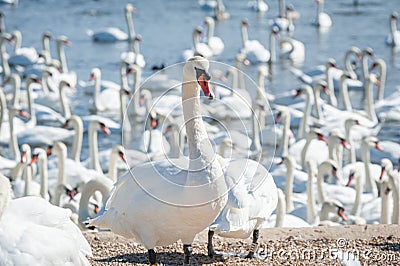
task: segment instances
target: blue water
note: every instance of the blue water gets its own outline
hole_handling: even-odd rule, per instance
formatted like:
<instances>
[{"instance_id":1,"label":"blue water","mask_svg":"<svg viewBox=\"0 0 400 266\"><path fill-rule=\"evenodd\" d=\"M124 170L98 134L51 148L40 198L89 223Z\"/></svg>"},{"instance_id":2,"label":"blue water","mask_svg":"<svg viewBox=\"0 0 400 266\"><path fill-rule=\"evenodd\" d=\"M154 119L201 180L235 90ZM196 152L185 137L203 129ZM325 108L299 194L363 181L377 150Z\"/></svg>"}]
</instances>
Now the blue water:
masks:
<instances>
[{"instance_id":1,"label":"blue water","mask_svg":"<svg viewBox=\"0 0 400 266\"><path fill-rule=\"evenodd\" d=\"M119 82L118 69L121 52L127 51L127 43L93 43L85 31L89 29L94 30L109 26L116 26L127 32L123 11L126 3L131 2L138 10L133 16L136 33L142 34L141 50L147 62L144 72L145 77L151 75L151 67L162 63L169 65L179 62L182 51L192 47L192 28L203 24L204 17L213 13L201 9L196 0L184 0L164 1L160 0L142 1L122 1L110 0L106 1L50 0L22 1L16 9L6 6L0 6L5 15L6 28L8 32L18 29L23 33L22 46L32 46L41 50L41 34L45 31L50 31L54 36L65 35L72 41L72 47L65 47L69 69L77 73L80 80L88 80L91 68L100 67L102 71L102 78ZM362 48L369 46L373 48L376 56L384 59L388 66L386 89L385 95L392 93L400 83L399 67L400 54L393 54L390 48L385 45L385 39L389 31L389 17L391 12L399 8L399 1L360 0L360 6L353 6L353 0L325 0L325 11L332 17L333 25L328 32L320 33L311 24L316 12L315 1L308 1L290 1L301 14L300 19L296 21L293 37L303 42L306 48L306 59L302 68L306 69L320 64L324 64L329 56L337 60L339 66L343 66L343 58L347 49L354 45ZM268 13L259 14L249 9L246 1L232 0L224 2L232 18L228 20L216 23L215 34L224 40L225 50L216 60L233 65L235 55L241 46L240 21L246 17L249 22L249 37L260 41L268 47L269 20L278 15L278 0L268 1L269 7ZM301 83L290 72L287 65L278 62L274 69L274 79L267 84L267 91L277 93L297 88ZM85 114L88 97L78 90L74 100L78 105L78 113ZM394 136L397 126L389 125L383 133L385 138L398 141L398 135ZM255 78L257 65L250 65L244 69L249 76ZM55 55L55 42L52 46L53 57Z\"/></svg>"}]
</instances>

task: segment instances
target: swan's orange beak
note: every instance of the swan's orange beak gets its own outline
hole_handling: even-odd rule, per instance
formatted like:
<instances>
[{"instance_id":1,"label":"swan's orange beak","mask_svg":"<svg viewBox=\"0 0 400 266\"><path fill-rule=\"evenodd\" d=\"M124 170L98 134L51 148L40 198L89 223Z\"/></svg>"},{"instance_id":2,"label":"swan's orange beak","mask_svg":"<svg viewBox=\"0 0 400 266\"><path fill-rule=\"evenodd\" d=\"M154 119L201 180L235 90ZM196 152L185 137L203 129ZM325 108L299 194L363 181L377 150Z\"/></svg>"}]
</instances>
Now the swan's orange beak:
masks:
<instances>
[{"instance_id":1,"label":"swan's orange beak","mask_svg":"<svg viewBox=\"0 0 400 266\"><path fill-rule=\"evenodd\" d=\"M375 144L375 148L382 151L384 150L383 147L378 143L380 142L376 142Z\"/></svg>"},{"instance_id":2,"label":"swan's orange beak","mask_svg":"<svg viewBox=\"0 0 400 266\"><path fill-rule=\"evenodd\" d=\"M30 160L29 166L33 165L32 164L37 162L38 158L38 154L34 154L32 157L31 162Z\"/></svg>"},{"instance_id":3,"label":"swan's orange beak","mask_svg":"<svg viewBox=\"0 0 400 266\"><path fill-rule=\"evenodd\" d=\"M341 144L344 148L349 150L351 147L351 146L348 142L347 143L345 139L341 139Z\"/></svg>"},{"instance_id":4,"label":"swan's orange beak","mask_svg":"<svg viewBox=\"0 0 400 266\"><path fill-rule=\"evenodd\" d=\"M281 119L282 115L282 114L283 113L279 112L276 117L275 119L275 123L279 123Z\"/></svg>"},{"instance_id":5,"label":"swan's orange beak","mask_svg":"<svg viewBox=\"0 0 400 266\"><path fill-rule=\"evenodd\" d=\"M206 73L202 73L197 77L197 81L201 88L205 96L209 98L211 101L214 97L214 96L210 87L209 86L209 77Z\"/></svg>"},{"instance_id":6,"label":"swan's orange beak","mask_svg":"<svg viewBox=\"0 0 400 266\"><path fill-rule=\"evenodd\" d=\"M347 219L347 218L344 212L344 209L343 208L339 208L338 213L338 214L345 222Z\"/></svg>"},{"instance_id":7,"label":"swan's orange beak","mask_svg":"<svg viewBox=\"0 0 400 266\"><path fill-rule=\"evenodd\" d=\"M30 114L29 113L22 110L20 110L19 113L19 115L28 119L30 118Z\"/></svg>"},{"instance_id":8,"label":"swan's orange beak","mask_svg":"<svg viewBox=\"0 0 400 266\"><path fill-rule=\"evenodd\" d=\"M346 187L349 187L351 183L354 178L354 173L351 173L349 176L348 181L346 185Z\"/></svg>"},{"instance_id":9,"label":"swan's orange beak","mask_svg":"<svg viewBox=\"0 0 400 266\"><path fill-rule=\"evenodd\" d=\"M120 157L122 161L126 163L127 161L125 156L123 152L119 152L119 157Z\"/></svg>"},{"instance_id":10,"label":"swan's orange beak","mask_svg":"<svg viewBox=\"0 0 400 266\"><path fill-rule=\"evenodd\" d=\"M379 180L382 180L383 176L385 172L385 167L382 167L381 170L380 177L379 175Z\"/></svg>"},{"instance_id":11,"label":"swan's orange beak","mask_svg":"<svg viewBox=\"0 0 400 266\"><path fill-rule=\"evenodd\" d=\"M321 134L317 134L317 139L326 143L327 143L327 139Z\"/></svg>"},{"instance_id":12,"label":"swan's orange beak","mask_svg":"<svg viewBox=\"0 0 400 266\"><path fill-rule=\"evenodd\" d=\"M111 133L110 129L107 127L102 123L100 125L101 130L108 135L112 134Z\"/></svg>"}]
</instances>

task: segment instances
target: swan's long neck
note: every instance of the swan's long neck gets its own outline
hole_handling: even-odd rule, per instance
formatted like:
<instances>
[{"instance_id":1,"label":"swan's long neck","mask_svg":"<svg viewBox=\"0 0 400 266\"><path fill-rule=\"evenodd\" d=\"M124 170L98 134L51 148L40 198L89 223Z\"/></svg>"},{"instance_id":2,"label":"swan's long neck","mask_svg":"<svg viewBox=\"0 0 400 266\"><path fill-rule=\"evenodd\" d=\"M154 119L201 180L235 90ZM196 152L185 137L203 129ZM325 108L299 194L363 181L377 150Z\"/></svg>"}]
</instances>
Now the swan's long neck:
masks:
<instances>
[{"instance_id":1,"label":"swan's long neck","mask_svg":"<svg viewBox=\"0 0 400 266\"><path fill-rule=\"evenodd\" d=\"M351 213L356 216L359 216L361 211L361 197L363 193L363 180L360 174L359 173L355 173L354 175L356 179L356 192L354 204Z\"/></svg>"},{"instance_id":2,"label":"swan's long neck","mask_svg":"<svg viewBox=\"0 0 400 266\"><path fill-rule=\"evenodd\" d=\"M118 151L116 152L113 150L111 153L110 157L109 162L108 174L110 179L114 182L118 181L117 180L117 168L116 166L118 157L119 157Z\"/></svg>"},{"instance_id":3,"label":"swan's long neck","mask_svg":"<svg viewBox=\"0 0 400 266\"><path fill-rule=\"evenodd\" d=\"M308 90L306 90L306 95L305 108L303 113L303 117L302 117L300 126L298 132L298 139L302 139L309 131L309 129L308 120L311 113L311 96Z\"/></svg>"},{"instance_id":4,"label":"swan's long neck","mask_svg":"<svg viewBox=\"0 0 400 266\"><path fill-rule=\"evenodd\" d=\"M293 191L294 171L294 166L291 161L290 163L286 163L287 168L286 179L285 191L286 199L285 198L286 204L286 211L287 213L291 212L294 208L292 196L293 195Z\"/></svg>"},{"instance_id":5,"label":"swan's long neck","mask_svg":"<svg viewBox=\"0 0 400 266\"><path fill-rule=\"evenodd\" d=\"M384 98L384 92L385 88L386 78L387 69L386 64L384 60L380 60L378 65L379 73L379 82L377 97L379 101L383 100Z\"/></svg>"},{"instance_id":6,"label":"swan's long neck","mask_svg":"<svg viewBox=\"0 0 400 266\"><path fill-rule=\"evenodd\" d=\"M111 181L107 178L101 177L96 177L98 178L91 179L89 182L85 183L82 189L81 196L79 204L79 221L83 222L84 221L88 219L86 218L90 218L90 215L88 210L89 200L97 190L101 193L103 202L103 206L105 206L106 202L111 191L111 189L113 185Z\"/></svg>"},{"instance_id":7,"label":"swan's long neck","mask_svg":"<svg viewBox=\"0 0 400 266\"><path fill-rule=\"evenodd\" d=\"M70 107L65 96L63 91L66 86L65 82L63 81L61 81L59 85L59 98L62 110L63 115L65 119L67 119L71 116L71 112Z\"/></svg>"},{"instance_id":8,"label":"swan's long neck","mask_svg":"<svg viewBox=\"0 0 400 266\"><path fill-rule=\"evenodd\" d=\"M89 137L90 158L90 164L91 168L103 174L102 168L101 168L99 160L98 149L98 141L97 124L96 122L92 122L89 127L88 133Z\"/></svg>"},{"instance_id":9,"label":"swan's long neck","mask_svg":"<svg viewBox=\"0 0 400 266\"><path fill-rule=\"evenodd\" d=\"M76 162L80 162L80 158L82 146L83 136L83 124L81 119L75 119L73 120L74 134L74 140L72 150L72 159Z\"/></svg>"},{"instance_id":10,"label":"swan's long neck","mask_svg":"<svg viewBox=\"0 0 400 266\"><path fill-rule=\"evenodd\" d=\"M210 20L208 23L208 31L207 40L209 45L210 43L210 41L213 36L214 38L214 34L215 24L213 20Z\"/></svg>"},{"instance_id":11,"label":"swan's long neck","mask_svg":"<svg viewBox=\"0 0 400 266\"><path fill-rule=\"evenodd\" d=\"M22 44L22 36L20 32L18 31L17 31L13 34L15 42L14 47L14 53L17 53L20 48L21 50Z\"/></svg>"},{"instance_id":12,"label":"swan's long neck","mask_svg":"<svg viewBox=\"0 0 400 266\"><path fill-rule=\"evenodd\" d=\"M102 106L100 99L101 81L101 73L99 72L97 72L95 76L94 87L93 96L95 108L95 112L102 111L104 110L103 104Z\"/></svg>"},{"instance_id":13,"label":"swan's long neck","mask_svg":"<svg viewBox=\"0 0 400 266\"><path fill-rule=\"evenodd\" d=\"M127 91L129 87L127 77L125 73L125 66L121 66L120 73L121 82L120 95L119 93L121 105L120 106L120 122L121 126L125 132L130 132L131 128L130 119L125 119L125 115L127 115L127 96L125 92L125 90Z\"/></svg>"},{"instance_id":14,"label":"swan's long neck","mask_svg":"<svg viewBox=\"0 0 400 266\"><path fill-rule=\"evenodd\" d=\"M314 139L314 136L309 133L307 136L306 141L304 145L300 155L302 168L305 169L306 165L306 160L305 162L307 152L312 140Z\"/></svg>"},{"instance_id":15,"label":"swan's long neck","mask_svg":"<svg viewBox=\"0 0 400 266\"><path fill-rule=\"evenodd\" d=\"M135 36L134 24L133 23L132 14L131 12L127 10L125 13L126 23L127 21L128 32L129 40L132 40Z\"/></svg>"},{"instance_id":16,"label":"swan's long neck","mask_svg":"<svg viewBox=\"0 0 400 266\"><path fill-rule=\"evenodd\" d=\"M370 171L370 165L369 167L370 161L370 157L369 144L364 141L363 140L361 147L362 155L362 159L364 164L365 178L366 182L365 187L365 191L367 192L371 192L375 198L376 197L378 196L377 186L376 188L375 182L372 177Z\"/></svg>"},{"instance_id":17,"label":"swan's long neck","mask_svg":"<svg viewBox=\"0 0 400 266\"><path fill-rule=\"evenodd\" d=\"M242 25L241 28L242 43L242 47L244 48L246 44L246 43L248 40L248 34L247 27L246 25Z\"/></svg>"},{"instance_id":18,"label":"swan's long neck","mask_svg":"<svg viewBox=\"0 0 400 266\"><path fill-rule=\"evenodd\" d=\"M342 76L340 79L339 91L342 102L344 106L347 111L352 111L352 107L348 91L347 78Z\"/></svg>"},{"instance_id":19,"label":"swan's long neck","mask_svg":"<svg viewBox=\"0 0 400 266\"><path fill-rule=\"evenodd\" d=\"M391 19L390 22L390 31L392 42L393 47L395 45L395 41L396 35L395 37L397 30L397 19Z\"/></svg>"},{"instance_id":20,"label":"swan's long neck","mask_svg":"<svg viewBox=\"0 0 400 266\"><path fill-rule=\"evenodd\" d=\"M232 71L230 71L230 73L232 76L232 86L231 95L235 94L234 93L234 90L238 89L236 88L242 89L240 85L239 87L239 75L242 75L240 74L238 69L232 69Z\"/></svg>"},{"instance_id":21,"label":"swan's long neck","mask_svg":"<svg viewBox=\"0 0 400 266\"><path fill-rule=\"evenodd\" d=\"M348 163L354 163L356 160L355 150L352 139L351 133L351 129L352 125L350 122L346 122L345 125L346 142L350 145L350 147L347 152L347 156L346 161Z\"/></svg>"},{"instance_id":22,"label":"swan's long neck","mask_svg":"<svg viewBox=\"0 0 400 266\"><path fill-rule=\"evenodd\" d=\"M326 199L323 187L324 181L324 177L325 173L329 170L330 165L328 164L321 164L318 169L317 178L317 186L318 198L318 202L321 203L325 202Z\"/></svg>"},{"instance_id":23,"label":"swan's long neck","mask_svg":"<svg viewBox=\"0 0 400 266\"><path fill-rule=\"evenodd\" d=\"M346 53L344 59L344 64L346 72L354 79L357 79L357 75L354 70L351 63L350 59L352 55L359 56L356 51L357 50L351 49L349 49Z\"/></svg>"},{"instance_id":24,"label":"swan's long neck","mask_svg":"<svg viewBox=\"0 0 400 266\"><path fill-rule=\"evenodd\" d=\"M18 74L11 74L13 85L13 94L12 105L13 107L17 107L20 106L20 96L21 80Z\"/></svg>"},{"instance_id":25,"label":"swan's long neck","mask_svg":"<svg viewBox=\"0 0 400 266\"><path fill-rule=\"evenodd\" d=\"M47 60L51 61L51 57L50 42L49 38L45 35L43 35L42 40L42 46L43 50L48 52L48 54L49 58Z\"/></svg>"},{"instance_id":26,"label":"swan's long neck","mask_svg":"<svg viewBox=\"0 0 400 266\"><path fill-rule=\"evenodd\" d=\"M272 30L269 35L269 41L270 59L270 63L275 63L276 61L276 41L275 34ZM292 46L293 48L293 45Z\"/></svg>"},{"instance_id":27,"label":"swan's long neck","mask_svg":"<svg viewBox=\"0 0 400 266\"><path fill-rule=\"evenodd\" d=\"M373 84L369 77L367 78L365 86L365 93L366 97L365 106L365 110L368 117L372 122L377 123L378 121L374 106L373 91Z\"/></svg>"},{"instance_id":28,"label":"swan's long neck","mask_svg":"<svg viewBox=\"0 0 400 266\"><path fill-rule=\"evenodd\" d=\"M390 188L388 180L384 180L381 184L381 224L388 224L390 223L389 208L389 202L392 191L390 189L392 188Z\"/></svg>"},{"instance_id":29,"label":"swan's long neck","mask_svg":"<svg viewBox=\"0 0 400 266\"><path fill-rule=\"evenodd\" d=\"M314 224L316 219L317 214L316 209L316 203L314 198L313 187L313 181L315 174L315 162L311 161L308 161L308 171L307 192L307 222L311 224Z\"/></svg>"},{"instance_id":30,"label":"swan's long neck","mask_svg":"<svg viewBox=\"0 0 400 266\"><path fill-rule=\"evenodd\" d=\"M286 18L286 12L285 8L286 10L285 0L279 0L279 17L282 18Z\"/></svg>"},{"instance_id":31,"label":"swan's long neck","mask_svg":"<svg viewBox=\"0 0 400 266\"><path fill-rule=\"evenodd\" d=\"M283 157L288 155L289 144L289 140L290 134L289 136L290 126L290 113L287 111L282 114L283 118L282 117L283 125L282 144L282 152L281 156L283 156Z\"/></svg>"},{"instance_id":32,"label":"swan's long neck","mask_svg":"<svg viewBox=\"0 0 400 266\"><path fill-rule=\"evenodd\" d=\"M10 137L9 148L11 156L12 157L16 160L19 161L21 156L16 135L15 133L14 135L14 119L15 115L14 111L9 110L8 114L9 116L9 125Z\"/></svg>"},{"instance_id":33,"label":"swan's long neck","mask_svg":"<svg viewBox=\"0 0 400 266\"><path fill-rule=\"evenodd\" d=\"M66 184L65 162L67 157L67 150L65 145L60 145L60 149L57 153L58 157L58 174L57 185L54 200L55 200L54 205L59 206L60 206L61 202L61 195L62 197L64 191L62 187L61 186Z\"/></svg>"},{"instance_id":34,"label":"swan's long neck","mask_svg":"<svg viewBox=\"0 0 400 266\"><path fill-rule=\"evenodd\" d=\"M323 13L323 9L324 9L323 5L323 1L319 1L317 4L317 16L316 14L317 22L318 27L320 24L320 14Z\"/></svg>"},{"instance_id":35,"label":"swan's long neck","mask_svg":"<svg viewBox=\"0 0 400 266\"><path fill-rule=\"evenodd\" d=\"M179 158L182 153L182 149L184 146L184 137L183 132L180 131L177 125L172 129L171 133L170 140L171 147L169 155L170 158Z\"/></svg>"},{"instance_id":36,"label":"swan's long neck","mask_svg":"<svg viewBox=\"0 0 400 266\"><path fill-rule=\"evenodd\" d=\"M316 112L317 118L319 119L323 119L324 117L322 112L321 105L319 103L320 95L320 91L321 85L317 84L315 84L313 89L314 103L314 108Z\"/></svg>"},{"instance_id":37,"label":"swan's long neck","mask_svg":"<svg viewBox=\"0 0 400 266\"><path fill-rule=\"evenodd\" d=\"M138 114L139 104L140 92L141 74L141 69L138 68L135 72L134 75L134 79L133 102L133 111L135 116L139 115Z\"/></svg>"},{"instance_id":38,"label":"swan's long neck","mask_svg":"<svg viewBox=\"0 0 400 266\"><path fill-rule=\"evenodd\" d=\"M363 51L362 56L361 68L362 80L365 81L369 74L369 70L368 61L369 56L367 52L365 51Z\"/></svg>"},{"instance_id":39,"label":"swan's long neck","mask_svg":"<svg viewBox=\"0 0 400 266\"><path fill-rule=\"evenodd\" d=\"M202 169L204 165L212 161L214 156L214 152L202 120L202 116L200 110L200 106L199 89L196 82L193 80L188 78L184 75L182 87L182 97L183 113L185 122L188 145L190 163L189 168L192 169Z\"/></svg>"},{"instance_id":40,"label":"swan's long neck","mask_svg":"<svg viewBox=\"0 0 400 266\"><path fill-rule=\"evenodd\" d=\"M392 194L393 198L393 206L392 223L395 224L399 224L400 222L400 205L399 201L400 199L399 182L398 178L400 178L394 174L393 169L391 169L391 170L387 172L389 178L390 186L391 186L393 190Z\"/></svg>"},{"instance_id":41,"label":"swan's long neck","mask_svg":"<svg viewBox=\"0 0 400 266\"><path fill-rule=\"evenodd\" d=\"M30 166L26 164L25 166L24 177L25 184L24 191L24 196L27 196L32 195L31 186L32 188L32 166Z\"/></svg>"},{"instance_id":42,"label":"swan's long neck","mask_svg":"<svg viewBox=\"0 0 400 266\"><path fill-rule=\"evenodd\" d=\"M252 142L249 150L259 157L255 159L260 159L260 158L262 154L262 148L260 138L260 128L261 126L255 111L253 108L252 115Z\"/></svg>"},{"instance_id":43,"label":"swan's long neck","mask_svg":"<svg viewBox=\"0 0 400 266\"><path fill-rule=\"evenodd\" d=\"M6 39L5 38L1 38L0 49L0 53L2 65L3 71L2 73L3 79L4 80L10 76L11 72L8 62L7 54L5 44Z\"/></svg>"},{"instance_id":44,"label":"swan's long neck","mask_svg":"<svg viewBox=\"0 0 400 266\"><path fill-rule=\"evenodd\" d=\"M32 84L32 83L31 79L27 79L26 84L27 95L28 105L28 109L30 116L29 125L32 126L32 127L37 125L36 112L35 114L34 101L32 95L32 89L30 85Z\"/></svg>"},{"instance_id":45,"label":"swan's long neck","mask_svg":"<svg viewBox=\"0 0 400 266\"><path fill-rule=\"evenodd\" d=\"M1 89L0 92L0 133L1 135L1 131L4 119L5 113L5 111L7 108L6 98L3 91Z\"/></svg>"},{"instance_id":46,"label":"swan's long neck","mask_svg":"<svg viewBox=\"0 0 400 266\"><path fill-rule=\"evenodd\" d=\"M59 59L59 60L61 64L61 68L63 73L68 73L68 68L66 58L65 52L63 47L63 43L62 42L58 42L57 45L57 52Z\"/></svg>"},{"instance_id":47,"label":"swan's long neck","mask_svg":"<svg viewBox=\"0 0 400 266\"><path fill-rule=\"evenodd\" d=\"M47 155L45 151L43 149L39 154L38 161L39 165L40 181L40 196L45 199L47 200L49 199L48 190L48 178L47 159Z\"/></svg>"},{"instance_id":48,"label":"swan's long neck","mask_svg":"<svg viewBox=\"0 0 400 266\"><path fill-rule=\"evenodd\" d=\"M283 227L285 214L288 212L288 211L285 204L285 196L281 189L278 189L278 201L276 213L276 218L275 227Z\"/></svg>"},{"instance_id":49,"label":"swan's long neck","mask_svg":"<svg viewBox=\"0 0 400 266\"><path fill-rule=\"evenodd\" d=\"M337 104L337 99L335 95L334 88L334 81L331 73L332 67L328 66L326 68L326 78L327 84L329 91L329 99L332 106L337 107L338 103Z\"/></svg>"}]
</instances>

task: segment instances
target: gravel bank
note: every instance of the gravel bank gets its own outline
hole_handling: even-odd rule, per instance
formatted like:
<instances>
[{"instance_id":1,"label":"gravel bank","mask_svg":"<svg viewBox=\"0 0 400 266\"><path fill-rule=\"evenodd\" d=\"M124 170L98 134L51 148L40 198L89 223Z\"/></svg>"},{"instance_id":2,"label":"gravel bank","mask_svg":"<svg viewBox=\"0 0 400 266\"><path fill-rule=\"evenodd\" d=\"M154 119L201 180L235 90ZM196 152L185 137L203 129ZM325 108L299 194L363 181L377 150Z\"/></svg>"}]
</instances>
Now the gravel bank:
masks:
<instances>
[{"instance_id":1,"label":"gravel bank","mask_svg":"<svg viewBox=\"0 0 400 266\"><path fill-rule=\"evenodd\" d=\"M200 233L193 245L192 265L341 265L342 261L360 261L362 265L400 265L400 225L352 225L351 226L331 227L296 228L281 228L263 229L260 234L258 257L250 260L243 258L247 253L249 246L250 240L226 239L215 237L214 242L215 250L222 255L215 258L208 258L206 245L207 231ZM147 250L141 245L109 232L89 232L83 232L92 247L93 256L90 260L93 265L148 265ZM167 265L177 265L182 264L183 254L183 246L180 241L169 246L156 248L158 262Z\"/></svg>"}]
</instances>

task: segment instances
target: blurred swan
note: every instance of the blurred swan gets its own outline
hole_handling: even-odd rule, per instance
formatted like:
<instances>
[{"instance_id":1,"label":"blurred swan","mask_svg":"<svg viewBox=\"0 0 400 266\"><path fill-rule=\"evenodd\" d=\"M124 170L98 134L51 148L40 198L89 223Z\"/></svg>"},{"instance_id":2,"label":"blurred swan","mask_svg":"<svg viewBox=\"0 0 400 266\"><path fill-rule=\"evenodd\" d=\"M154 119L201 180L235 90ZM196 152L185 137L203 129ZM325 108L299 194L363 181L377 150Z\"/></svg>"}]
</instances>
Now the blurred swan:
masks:
<instances>
[{"instance_id":1,"label":"blurred swan","mask_svg":"<svg viewBox=\"0 0 400 266\"><path fill-rule=\"evenodd\" d=\"M397 28L398 17L398 13L394 11L394 12L391 13L390 20L390 32L386 38L386 44L393 47L400 47L400 32Z\"/></svg>"},{"instance_id":2,"label":"blurred swan","mask_svg":"<svg viewBox=\"0 0 400 266\"><path fill-rule=\"evenodd\" d=\"M311 23L314 25L320 28L328 28L332 26L332 21L329 15L323 11L324 0L315 0L315 1L317 4L317 14L315 20Z\"/></svg>"}]
</instances>

